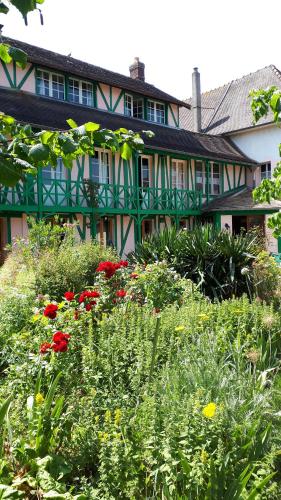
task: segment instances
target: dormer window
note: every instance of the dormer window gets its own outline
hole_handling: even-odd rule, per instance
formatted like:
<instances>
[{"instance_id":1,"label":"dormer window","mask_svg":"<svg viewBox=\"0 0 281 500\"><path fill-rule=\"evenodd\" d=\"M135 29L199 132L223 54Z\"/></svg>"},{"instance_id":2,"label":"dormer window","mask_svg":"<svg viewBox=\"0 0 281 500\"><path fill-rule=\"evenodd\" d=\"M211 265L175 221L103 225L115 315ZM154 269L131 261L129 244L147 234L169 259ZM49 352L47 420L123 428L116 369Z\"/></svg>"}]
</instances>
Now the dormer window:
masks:
<instances>
[{"instance_id":1,"label":"dormer window","mask_svg":"<svg viewBox=\"0 0 281 500\"><path fill-rule=\"evenodd\" d=\"M37 88L38 94L49 97L52 97L56 99L63 100L65 99L64 80L64 76L55 73L49 72L42 70L37 70Z\"/></svg>"},{"instance_id":2,"label":"dormer window","mask_svg":"<svg viewBox=\"0 0 281 500\"><path fill-rule=\"evenodd\" d=\"M143 119L143 111L144 107L142 98L135 97L129 94L125 94L125 105L124 114L127 116L136 118Z\"/></svg>"},{"instance_id":3,"label":"dormer window","mask_svg":"<svg viewBox=\"0 0 281 500\"><path fill-rule=\"evenodd\" d=\"M150 121L158 123L165 124L165 108L164 104L157 102L148 100L147 105L147 117L148 121Z\"/></svg>"},{"instance_id":4,"label":"dormer window","mask_svg":"<svg viewBox=\"0 0 281 500\"><path fill-rule=\"evenodd\" d=\"M71 78L69 78L68 85L68 100L75 103L82 104L88 106L93 106L93 87L91 83Z\"/></svg>"}]
</instances>

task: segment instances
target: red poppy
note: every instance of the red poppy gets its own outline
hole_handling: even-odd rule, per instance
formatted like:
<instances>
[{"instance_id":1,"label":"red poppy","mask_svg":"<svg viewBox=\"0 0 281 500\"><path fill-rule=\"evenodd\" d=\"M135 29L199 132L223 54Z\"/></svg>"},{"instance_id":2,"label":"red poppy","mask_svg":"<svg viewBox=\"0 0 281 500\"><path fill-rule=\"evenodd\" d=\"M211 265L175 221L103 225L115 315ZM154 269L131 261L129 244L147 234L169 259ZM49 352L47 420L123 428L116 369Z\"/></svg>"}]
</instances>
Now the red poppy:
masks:
<instances>
[{"instance_id":1,"label":"red poppy","mask_svg":"<svg viewBox=\"0 0 281 500\"><path fill-rule=\"evenodd\" d=\"M116 292L116 296L119 298L124 298L127 294L127 292L123 289L121 289Z\"/></svg>"},{"instance_id":2,"label":"red poppy","mask_svg":"<svg viewBox=\"0 0 281 500\"><path fill-rule=\"evenodd\" d=\"M51 303L46 306L43 313L44 315L45 316L51 319L55 319L57 314L58 306L54 304Z\"/></svg>"},{"instance_id":3,"label":"red poppy","mask_svg":"<svg viewBox=\"0 0 281 500\"><path fill-rule=\"evenodd\" d=\"M68 349L68 342L65 340L61 340L60 342L56 342L51 345L53 346L51 346L55 353L56 352L66 352Z\"/></svg>"},{"instance_id":4,"label":"red poppy","mask_svg":"<svg viewBox=\"0 0 281 500\"><path fill-rule=\"evenodd\" d=\"M67 291L69 292L65 292L64 296L67 301L72 301L74 299L75 295L73 292Z\"/></svg>"},{"instance_id":5,"label":"red poppy","mask_svg":"<svg viewBox=\"0 0 281 500\"><path fill-rule=\"evenodd\" d=\"M122 260L119 261L119 266L122 267L128 267L128 261Z\"/></svg>"},{"instance_id":6,"label":"red poppy","mask_svg":"<svg viewBox=\"0 0 281 500\"><path fill-rule=\"evenodd\" d=\"M113 263L109 261L105 261L100 263L96 270L98 272L104 272L107 279L109 279L115 274L116 270L120 268L120 265L118 264Z\"/></svg>"},{"instance_id":7,"label":"red poppy","mask_svg":"<svg viewBox=\"0 0 281 500\"><path fill-rule=\"evenodd\" d=\"M51 348L51 344L46 342L44 343L42 343L40 347L40 353L43 354L47 353L50 348Z\"/></svg>"},{"instance_id":8,"label":"red poppy","mask_svg":"<svg viewBox=\"0 0 281 500\"><path fill-rule=\"evenodd\" d=\"M70 338L70 334L64 333L60 331L57 331L53 336L53 342L58 343L62 341L68 341Z\"/></svg>"}]
</instances>

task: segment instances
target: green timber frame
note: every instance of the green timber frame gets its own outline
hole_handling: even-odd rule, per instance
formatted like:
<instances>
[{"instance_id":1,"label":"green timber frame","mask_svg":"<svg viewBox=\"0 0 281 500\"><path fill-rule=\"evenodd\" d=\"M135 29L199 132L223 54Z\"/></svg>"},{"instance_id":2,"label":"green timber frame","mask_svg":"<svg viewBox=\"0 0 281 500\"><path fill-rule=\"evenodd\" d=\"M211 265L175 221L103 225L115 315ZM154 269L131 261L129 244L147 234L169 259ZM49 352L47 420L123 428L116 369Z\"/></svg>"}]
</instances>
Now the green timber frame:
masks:
<instances>
[{"instance_id":1,"label":"green timber frame","mask_svg":"<svg viewBox=\"0 0 281 500\"><path fill-rule=\"evenodd\" d=\"M133 231L135 244L142 240L142 224L144 220L155 220L155 228L160 228L160 222L166 223L166 217L169 217L172 223L180 228L181 220L187 221L191 217L201 216L203 203L207 204L215 196L207 191L210 185L208 176L210 160L206 158L199 158L187 155L152 149L146 149L142 155L151 157L151 185L147 187L139 186L139 175L138 154L134 155L131 162L123 160L118 156L112 156L110 176L111 183L99 183L94 196L89 189L87 177L91 177L91 158L87 171L86 158L78 158L74 164L75 170L75 181L71 176L72 171L68 170L68 175L62 179L49 179L47 183L43 180L41 169L36 177L30 176L12 188L0 186L0 217L7 219L7 241L11 241L11 221L13 217L20 217L24 214L35 216L39 219L58 214L71 221L79 219L78 233L83 241L86 237L88 228L88 234L94 239L97 234L97 222L103 218L109 218L113 223L113 243L122 255L131 229ZM247 165L240 165L216 161L221 166L221 196L245 187ZM173 159L186 161L185 178L185 185L191 189L183 189L173 188L171 163ZM207 189L204 193L196 190L196 182L193 162L198 159L205 162L207 175L206 182ZM228 172L228 166L233 172L237 169L238 175L232 174L231 179Z\"/></svg>"}]
</instances>

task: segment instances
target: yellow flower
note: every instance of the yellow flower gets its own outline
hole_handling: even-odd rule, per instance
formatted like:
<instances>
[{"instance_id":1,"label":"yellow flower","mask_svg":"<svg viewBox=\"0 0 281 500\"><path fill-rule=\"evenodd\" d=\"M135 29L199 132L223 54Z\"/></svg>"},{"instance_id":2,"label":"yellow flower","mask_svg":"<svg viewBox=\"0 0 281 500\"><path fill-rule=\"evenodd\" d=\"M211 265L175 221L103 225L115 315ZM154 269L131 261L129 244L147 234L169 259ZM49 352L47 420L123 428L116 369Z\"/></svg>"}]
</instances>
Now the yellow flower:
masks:
<instances>
[{"instance_id":1,"label":"yellow flower","mask_svg":"<svg viewBox=\"0 0 281 500\"><path fill-rule=\"evenodd\" d=\"M106 410L105 415L105 421L106 423L110 423L111 421L111 412L110 410Z\"/></svg>"},{"instance_id":2,"label":"yellow flower","mask_svg":"<svg viewBox=\"0 0 281 500\"><path fill-rule=\"evenodd\" d=\"M41 404L44 402L44 397L41 393L37 393L35 397L36 404L40 405Z\"/></svg>"},{"instance_id":3,"label":"yellow flower","mask_svg":"<svg viewBox=\"0 0 281 500\"><path fill-rule=\"evenodd\" d=\"M98 435L99 440L102 442L104 442L108 441L109 437L109 434L105 432L99 432Z\"/></svg>"},{"instance_id":4,"label":"yellow flower","mask_svg":"<svg viewBox=\"0 0 281 500\"><path fill-rule=\"evenodd\" d=\"M119 426L121 419L121 411L120 409L116 409L115 412L114 418L114 422L116 426Z\"/></svg>"},{"instance_id":5,"label":"yellow flower","mask_svg":"<svg viewBox=\"0 0 281 500\"><path fill-rule=\"evenodd\" d=\"M238 308L239 309L234 309L233 311L234 313L240 315L238 314L243 314L244 311L243 310Z\"/></svg>"},{"instance_id":6,"label":"yellow flower","mask_svg":"<svg viewBox=\"0 0 281 500\"><path fill-rule=\"evenodd\" d=\"M200 457L203 464L207 462L209 455L206 451L205 449L202 449Z\"/></svg>"},{"instance_id":7,"label":"yellow flower","mask_svg":"<svg viewBox=\"0 0 281 500\"><path fill-rule=\"evenodd\" d=\"M180 326L175 327L175 332L181 332L185 330L185 327L182 325L178 325Z\"/></svg>"},{"instance_id":8,"label":"yellow flower","mask_svg":"<svg viewBox=\"0 0 281 500\"><path fill-rule=\"evenodd\" d=\"M204 313L200 313L202 314L198 314L198 318L202 321L208 321L210 318L210 316Z\"/></svg>"},{"instance_id":9,"label":"yellow flower","mask_svg":"<svg viewBox=\"0 0 281 500\"><path fill-rule=\"evenodd\" d=\"M214 417L216 410L216 404L212 402L211 402L203 408L202 413L205 417L210 419Z\"/></svg>"}]
</instances>

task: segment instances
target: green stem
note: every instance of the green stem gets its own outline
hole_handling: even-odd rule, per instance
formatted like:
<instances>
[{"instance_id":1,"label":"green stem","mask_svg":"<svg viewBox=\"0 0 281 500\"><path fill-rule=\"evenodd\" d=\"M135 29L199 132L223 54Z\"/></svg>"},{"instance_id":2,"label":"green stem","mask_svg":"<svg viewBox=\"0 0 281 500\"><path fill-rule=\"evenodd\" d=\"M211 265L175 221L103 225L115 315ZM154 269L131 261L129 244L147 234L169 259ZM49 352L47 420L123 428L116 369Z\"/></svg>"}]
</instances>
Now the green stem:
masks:
<instances>
[{"instance_id":1,"label":"green stem","mask_svg":"<svg viewBox=\"0 0 281 500\"><path fill-rule=\"evenodd\" d=\"M149 377L148 382L150 383L152 379L153 371L154 371L155 363L157 348L159 334L160 326L160 316L158 316L156 320L156 325L154 334L153 343L152 353L150 369L149 373Z\"/></svg>"}]
</instances>

